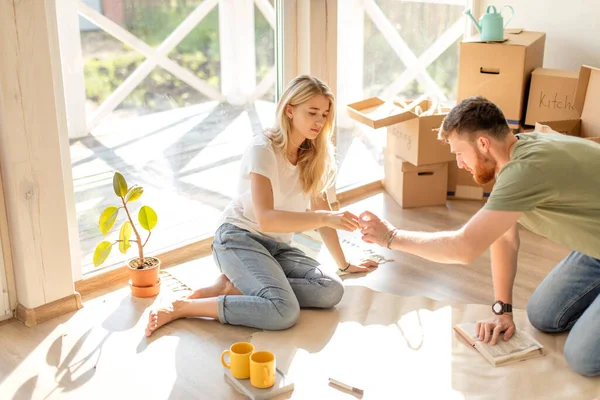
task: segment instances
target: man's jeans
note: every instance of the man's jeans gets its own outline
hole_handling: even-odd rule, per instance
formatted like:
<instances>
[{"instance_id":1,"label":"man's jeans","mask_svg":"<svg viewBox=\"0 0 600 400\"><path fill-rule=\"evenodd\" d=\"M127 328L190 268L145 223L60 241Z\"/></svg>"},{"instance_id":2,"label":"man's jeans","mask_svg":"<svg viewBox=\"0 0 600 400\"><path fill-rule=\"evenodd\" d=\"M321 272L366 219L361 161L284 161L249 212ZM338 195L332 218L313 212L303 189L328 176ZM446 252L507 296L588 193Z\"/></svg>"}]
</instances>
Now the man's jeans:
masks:
<instances>
[{"instance_id":1,"label":"man's jeans","mask_svg":"<svg viewBox=\"0 0 600 400\"><path fill-rule=\"evenodd\" d=\"M320 264L306 255L300 250L262 235L251 233L226 222L216 230L213 246L213 257L222 271L243 295L226 295L218 297L218 314L220 322L235 325L241 325L270 330L280 330L289 328L296 323L301 307L329 308L338 304L342 297L344 289L340 278L334 273L327 273L319 268Z\"/></svg>"},{"instance_id":2,"label":"man's jeans","mask_svg":"<svg viewBox=\"0 0 600 400\"><path fill-rule=\"evenodd\" d=\"M571 329L566 341L564 351L566 360L575 371L586 376L593 376L600 375L600 260L591 257L581 253L574 251L551 271L532 295L527 306L528 317L533 326L544 332L563 332Z\"/></svg>"}]
</instances>

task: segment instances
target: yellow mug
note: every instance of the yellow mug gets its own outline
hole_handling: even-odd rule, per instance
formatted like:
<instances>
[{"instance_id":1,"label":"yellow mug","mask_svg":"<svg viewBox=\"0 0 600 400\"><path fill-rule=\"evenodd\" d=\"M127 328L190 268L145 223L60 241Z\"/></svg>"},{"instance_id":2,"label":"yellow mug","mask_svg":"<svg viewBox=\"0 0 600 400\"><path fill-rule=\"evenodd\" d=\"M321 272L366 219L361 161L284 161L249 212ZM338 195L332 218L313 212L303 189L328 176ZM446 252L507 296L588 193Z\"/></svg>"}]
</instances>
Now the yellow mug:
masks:
<instances>
[{"instance_id":1,"label":"yellow mug","mask_svg":"<svg viewBox=\"0 0 600 400\"><path fill-rule=\"evenodd\" d=\"M253 386L257 388L269 388L275 384L276 376L276 363L275 356L273 353L266 351L260 351L253 353L250 357L250 381Z\"/></svg>"},{"instance_id":2,"label":"yellow mug","mask_svg":"<svg viewBox=\"0 0 600 400\"><path fill-rule=\"evenodd\" d=\"M249 363L250 357L254 350L254 346L250 343L246 342L238 342L231 345L230 349L223 351L221 355L221 361L223 365L231 370L232 376L238 379L248 379L250 376L250 367ZM225 354L229 355L230 363L225 363Z\"/></svg>"}]
</instances>

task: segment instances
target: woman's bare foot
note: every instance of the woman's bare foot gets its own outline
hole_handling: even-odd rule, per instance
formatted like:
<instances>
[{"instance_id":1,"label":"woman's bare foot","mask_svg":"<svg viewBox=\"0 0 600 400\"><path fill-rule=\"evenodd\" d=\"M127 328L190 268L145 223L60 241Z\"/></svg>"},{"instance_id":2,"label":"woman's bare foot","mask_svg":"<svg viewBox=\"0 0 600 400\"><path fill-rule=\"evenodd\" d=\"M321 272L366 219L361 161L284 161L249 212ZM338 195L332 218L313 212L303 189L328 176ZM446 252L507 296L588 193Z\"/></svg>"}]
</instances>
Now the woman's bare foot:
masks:
<instances>
[{"instance_id":1,"label":"woman's bare foot","mask_svg":"<svg viewBox=\"0 0 600 400\"><path fill-rule=\"evenodd\" d=\"M216 297L220 295L240 295L242 294L231 282L223 273L217 279L211 286L195 290L193 293L186 297L188 299L196 299Z\"/></svg>"},{"instance_id":2,"label":"woman's bare foot","mask_svg":"<svg viewBox=\"0 0 600 400\"><path fill-rule=\"evenodd\" d=\"M181 300L177 299L179 300L174 300L171 304L164 306L156 308L151 309L149 313L149 319L147 327L145 332L146 336L150 336L155 330L164 325L174 320L181 318L180 312L186 300Z\"/></svg>"},{"instance_id":3,"label":"woman's bare foot","mask_svg":"<svg viewBox=\"0 0 600 400\"><path fill-rule=\"evenodd\" d=\"M146 336L150 336L155 330L168 323L177 319L187 317L201 317L218 318L216 298L220 295L241 295L241 293L231 282L225 275L221 275L211 286L197 290L185 298L174 300L169 304L150 309L148 325L145 332Z\"/></svg>"}]
</instances>

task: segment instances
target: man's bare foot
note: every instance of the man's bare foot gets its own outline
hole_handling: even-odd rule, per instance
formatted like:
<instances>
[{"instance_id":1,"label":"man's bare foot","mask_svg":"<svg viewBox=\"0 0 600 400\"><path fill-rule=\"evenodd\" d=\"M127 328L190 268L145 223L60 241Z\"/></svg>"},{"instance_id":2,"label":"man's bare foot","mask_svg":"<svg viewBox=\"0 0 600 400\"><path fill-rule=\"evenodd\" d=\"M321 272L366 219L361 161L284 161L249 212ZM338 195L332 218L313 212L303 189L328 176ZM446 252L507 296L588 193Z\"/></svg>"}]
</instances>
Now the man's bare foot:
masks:
<instances>
[{"instance_id":1,"label":"man's bare foot","mask_svg":"<svg viewBox=\"0 0 600 400\"><path fill-rule=\"evenodd\" d=\"M147 327L145 332L146 336L150 336L155 330L168 323L174 320L181 318L180 312L185 303L185 300L174 300L171 304L153 309L150 310L149 315L149 319Z\"/></svg>"},{"instance_id":2,"label":"man's bare foot","mask_svg":"<svg viewBox=\"0 0 600 400\"><path fill-rule=\"evenodd\" d=\"M217 279L211 286L203 288L198 289L188 296L187 295L187 299L196 299L216 297L220 295L240 295L242 294L223 273Z\"/></svg>"}]
</instances>

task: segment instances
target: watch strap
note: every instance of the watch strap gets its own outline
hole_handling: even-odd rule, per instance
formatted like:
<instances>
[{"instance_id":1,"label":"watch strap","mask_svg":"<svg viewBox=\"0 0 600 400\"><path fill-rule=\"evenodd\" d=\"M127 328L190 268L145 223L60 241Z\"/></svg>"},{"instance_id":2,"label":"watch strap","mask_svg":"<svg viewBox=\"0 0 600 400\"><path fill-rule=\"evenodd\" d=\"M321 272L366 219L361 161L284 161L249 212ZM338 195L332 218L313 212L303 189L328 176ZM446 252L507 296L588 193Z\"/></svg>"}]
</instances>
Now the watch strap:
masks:
<instances>
[{"instance_id":1,"label":"watch strap","mask_svg":"<svg viewBox=\"0 0 600 400\"><path fill-rule=\"evenodd\" d=\"M492 308L493 312L497 315L501 315L505 313L509 313L512 312L512 304L508 304L503 302L499 300L496 300L492 306ZM498 312L496 311L497 305L501 305L501 310Z\"/></svg>"}]
</instances>

